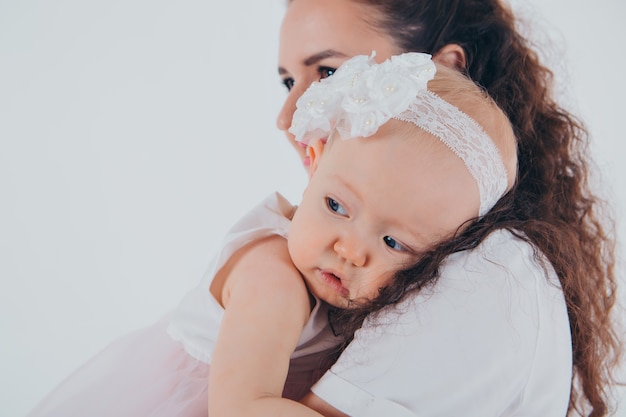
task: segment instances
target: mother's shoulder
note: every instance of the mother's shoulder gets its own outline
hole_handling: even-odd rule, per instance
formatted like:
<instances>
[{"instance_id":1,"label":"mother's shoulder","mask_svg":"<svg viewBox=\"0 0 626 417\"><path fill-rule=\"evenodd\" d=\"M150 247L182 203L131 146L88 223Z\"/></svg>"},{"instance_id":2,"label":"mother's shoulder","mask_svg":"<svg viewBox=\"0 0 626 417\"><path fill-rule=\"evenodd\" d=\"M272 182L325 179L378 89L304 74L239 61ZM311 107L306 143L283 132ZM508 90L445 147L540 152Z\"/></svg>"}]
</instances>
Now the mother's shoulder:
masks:
<instances>
[{"instance_id":1,"label":"mother's shoulder","mask_svg":"<svg viewBox=\"0 0 626 417\"><path fill-rule=\"evenodd\" d=\"M504 229L493 232L488 236L475 248L453 254L443 263L441 270L441 277L456 277L464 279L473 277L482 280L487 276L528 278L533 277L545 279L554 275L554 271L544 255L520 234Z\"/></svg>"}]
</instances>

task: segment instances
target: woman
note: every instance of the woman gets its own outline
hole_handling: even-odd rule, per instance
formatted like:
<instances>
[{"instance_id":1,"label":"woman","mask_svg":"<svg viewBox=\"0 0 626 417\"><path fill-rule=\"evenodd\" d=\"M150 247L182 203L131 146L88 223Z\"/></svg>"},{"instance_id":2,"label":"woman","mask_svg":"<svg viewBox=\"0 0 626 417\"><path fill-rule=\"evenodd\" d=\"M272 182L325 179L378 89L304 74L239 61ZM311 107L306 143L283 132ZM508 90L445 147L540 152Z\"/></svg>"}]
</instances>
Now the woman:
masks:
<instances>
[{"instance_id":1,"label":"woman","mask_svg":"<svg viewBox=\"0 0 626 417\"><path fill-rule=\"evenodd\" d=\"M440 63L458 68L484 87L511 119L518 141L519 172L517 184L497 215L487 218L463 239L435 254L432 263L419 266L431 278L415 283L415 290L407 295L420 301L425 290L445 286L450 272L463 272L451 262L442 267L442 260L452 253L471 248L457 262L467 261L467 256L481 249L481 240L491 229L510 228L546 257L557 275L565 297L570 324L573 373L568 409L570 414L605 416L610 410L605 390L612 381L611 372L619 356L617 335L610 321L610 312L615 302L614 243L608 236L598 215L600 203L587 186L588 163L584 153L588 138L583 126L551 98L551 72L540 64L536 54L516 31L513 15L497 1L421 1L291 0L282 25L279 58L279 73L290 92L278 117L277 126L285 132L306 166L305 150L287 133L297 99L311 82L331 75L339 64L353 55L375 52L377 61L405 51L429 52ZM399 354L392 347L406 345L411 349L409 338L383 325L411 315L384 312L375 320L367 322L331 370L329 380L346 382L341 394L345 397L364 391L373 405L380 399L406 405L416 415L430 415L423 410L435 410L442 415L503 415L520 411L523 394L511 395L511 400L488 408L496 387L474 375L472 379L461 371L475 350L499 354L489 350L489 338L468 353L465 345L446 362L452 369L446 384L429 386L420 374L429 358L418 357L395 363L414 386L400 386L376 362L358 358L359 346L380 356ZM329 392L324 377L303 402L327 415L354 414L354 406ZM411 403L420 391L433 390L421 399L424 409ZM463 318L459 311L446 311L449 324ZM503 370L490 381L507 385L507 373ZM354 373L377 380L375 384L354 381ZM358 328L363 316L348 320L348 330ZM381 294L381 304L406 294ZM433 335L426 333L416 343L429 344ZM478 332L481 323L469 322ZM348 364L359 372L346 371ZM524 399L532 401L532 392Z\"/></svg>"}]
</instances>

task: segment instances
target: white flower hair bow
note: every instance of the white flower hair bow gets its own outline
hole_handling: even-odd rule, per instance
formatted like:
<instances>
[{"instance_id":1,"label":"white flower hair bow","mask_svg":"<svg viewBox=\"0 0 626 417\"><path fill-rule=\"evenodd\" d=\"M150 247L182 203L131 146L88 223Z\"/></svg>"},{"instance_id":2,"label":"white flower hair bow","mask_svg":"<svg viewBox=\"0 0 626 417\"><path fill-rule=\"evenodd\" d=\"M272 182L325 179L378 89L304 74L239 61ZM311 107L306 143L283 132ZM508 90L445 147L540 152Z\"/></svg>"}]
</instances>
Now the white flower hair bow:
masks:
<instances>
[{"instance_id":1,"label":"white flower hair bow","mask_svg":"<svg viewBox=\"0 0 626 417\"><path fill-rule=\"evenodd\" d=\"M367 137L376 133L380 126L393 118L414 124L438 138L463 161L478 185L480 196L479 217L488 212L506 191L508 182L506 169L497 148L492 140L477 122L459 109L428 90L426 85L436 75L436 68L429 55L422 53L407 53L394 56L378 65L374 60L375 52L368 56L357 56L348 60L330 77L312 84L297 102L290 132L295 135L296 140L307 144L314 138L327 138L334 129L344 138Z\"/></svg>"},{"instance_id":2,"label":"white flower hair bow","mask_svg":"<svg viewBox=\"0 0 626 417\"><path fill-rule=\"evenodd\" d=\"M325 138L334 128L344 137L366 137L375 133L381 125L408 108L420 91L426 91L428 82L435 76L436 68L429 54L419 53L407 53L394 56L380 64L374 62L375 52L368 56L356 56L343 63L332 76L312 84L296 103L297 107L289 131L295 135L296 140L308 144L313 138Z\"/></svg>"}]
</instances>

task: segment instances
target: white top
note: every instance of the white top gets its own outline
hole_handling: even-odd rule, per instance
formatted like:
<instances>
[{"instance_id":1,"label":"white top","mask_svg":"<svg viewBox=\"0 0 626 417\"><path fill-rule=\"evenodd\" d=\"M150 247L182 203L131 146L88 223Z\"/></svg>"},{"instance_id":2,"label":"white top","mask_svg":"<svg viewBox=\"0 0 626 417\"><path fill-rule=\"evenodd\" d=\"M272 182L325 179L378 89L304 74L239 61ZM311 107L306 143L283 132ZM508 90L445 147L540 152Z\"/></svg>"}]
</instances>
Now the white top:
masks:
<instances>
[{"instance_id":1,"label":"white top","mask_svg":"<svg viewBox=\"0 0 626 417\"><path fill-rule=\"evenodd\" d=\"M189 355L205 363L210 363L220 325L224 312L223 308L208 290L216 273L238 249L251 242L274 234L286 237L290 222L295 209L281 194L275 192L254 208L231 228L223 241L222 248L198 285L187 293L177 308L172 314L168 332L173 339L179 341ZM316 298L316 303L302 332L296 350L292 355L287 383L287 391L293 393L309 388L312 383L311 378L316 378L329 367L323 365L330 352L335 350L340 341L332 333L328 324L328 306Z\"/></svg>"},{"instance_id":2,"label":"white top","mask_svg":"<svg viewBox=\"0 0 626 417\"><path fill-rule=\"evenodd\" d=\"M368 320L335 364L312 389L314 393L336 408L351 416L368 417L426 417L565 416L568 405L572 372L572 353L569 323L563 294L553 269L547 261L543 264L536 260L531 245L515 237L509 231L496 231L475 249L452 255L441 268L441 277L435 286Z\"/></svg>"}]
</instances>

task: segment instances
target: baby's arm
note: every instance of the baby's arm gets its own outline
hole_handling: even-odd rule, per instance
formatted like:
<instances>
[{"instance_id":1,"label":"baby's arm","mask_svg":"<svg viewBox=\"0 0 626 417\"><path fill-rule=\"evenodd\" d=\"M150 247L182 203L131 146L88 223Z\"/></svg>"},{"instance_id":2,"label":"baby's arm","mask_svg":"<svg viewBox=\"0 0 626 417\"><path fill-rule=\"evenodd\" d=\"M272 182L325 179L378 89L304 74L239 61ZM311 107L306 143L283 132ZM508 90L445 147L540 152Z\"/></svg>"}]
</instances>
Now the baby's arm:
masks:
<instances>
[{"instance_id":1,"label":"baby's arm","mask_svg":"<svg viewBox=\"0 0 626 417\"><path fill-rule=\"evenodd\" d=\"M310 299L303 280L291 261L288 253L286 239L275 235L245 248L230 270L222 294L222 302L225 312L210 367L209 388L209 413L212 417L235 416L322 416L316 412L299 403L281 397L287 374L290 359L311 310Z\"/></svg>"}]
</instances>

